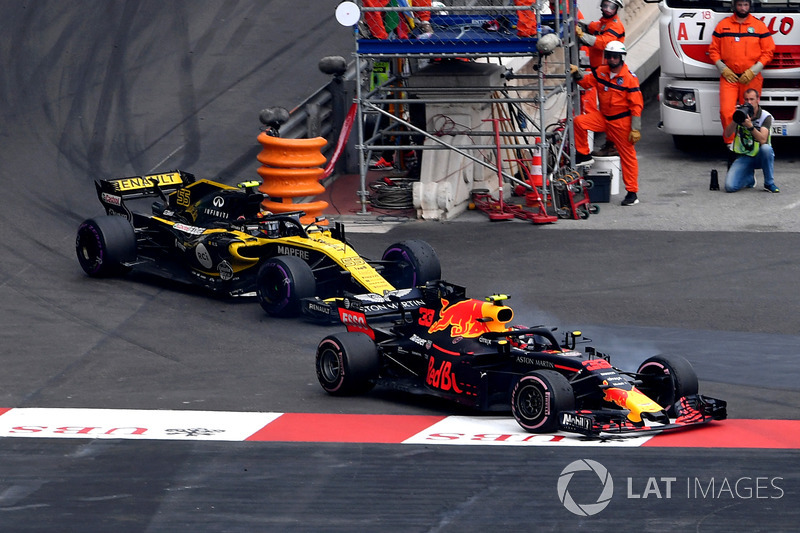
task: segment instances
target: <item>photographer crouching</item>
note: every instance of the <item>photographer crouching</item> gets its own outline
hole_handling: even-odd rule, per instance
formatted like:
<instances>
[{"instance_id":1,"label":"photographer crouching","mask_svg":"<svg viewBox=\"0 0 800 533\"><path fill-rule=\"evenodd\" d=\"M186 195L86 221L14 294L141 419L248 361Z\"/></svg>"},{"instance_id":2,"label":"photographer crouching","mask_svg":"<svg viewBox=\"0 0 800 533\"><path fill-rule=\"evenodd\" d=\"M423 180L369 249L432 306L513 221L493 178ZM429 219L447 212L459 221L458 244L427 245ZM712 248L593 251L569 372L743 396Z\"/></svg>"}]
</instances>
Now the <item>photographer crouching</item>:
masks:
<instances>
[{"instance_id":1,"label":"photographer crouching","mask_svg":"<svg viewBox=\"0 0 800 533\"><path fill-rule=\"evenodd\" d=\"M735 159L728 170L725 182L725 192L735 192L744 188L752 188L756 186L755 169L762 169L764 176L764 190L773 193L780 193L779 189L774 182L774 152L770 143L771 137L772 115L759 106L759 93L754 89L747 89L744 93L744 104L737 107L733 115L733 120L725 127L724 134L726 138L735 133L734 141L730 149L734 152Z\"/></svg>"}]
</instances>

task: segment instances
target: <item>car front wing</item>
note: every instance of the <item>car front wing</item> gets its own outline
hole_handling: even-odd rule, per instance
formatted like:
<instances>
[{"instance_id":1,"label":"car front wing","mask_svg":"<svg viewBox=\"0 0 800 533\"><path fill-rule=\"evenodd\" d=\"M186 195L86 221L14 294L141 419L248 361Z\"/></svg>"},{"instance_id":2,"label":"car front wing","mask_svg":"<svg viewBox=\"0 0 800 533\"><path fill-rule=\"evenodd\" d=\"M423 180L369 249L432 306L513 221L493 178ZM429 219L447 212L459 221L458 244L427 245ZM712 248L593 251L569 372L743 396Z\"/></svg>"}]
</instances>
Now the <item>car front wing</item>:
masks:
<instances>
[{"instance_id":1,"label":"car front wing","mask_svg":"<svg viewBox=\"0 0 800 533\"><path fill-rule=\"evenodd\" d=\"M660 421L644 421L640 424L632 423L627 417L628 410L622 409L609 409L564 411L559 414L559 423L562 430L581 434L591 438L605 439L630 437L684 429L717 420L727 419L727 405L725 401L697 394L681 398L673 407L677 418Z\"/></svg>"}]
</instances>

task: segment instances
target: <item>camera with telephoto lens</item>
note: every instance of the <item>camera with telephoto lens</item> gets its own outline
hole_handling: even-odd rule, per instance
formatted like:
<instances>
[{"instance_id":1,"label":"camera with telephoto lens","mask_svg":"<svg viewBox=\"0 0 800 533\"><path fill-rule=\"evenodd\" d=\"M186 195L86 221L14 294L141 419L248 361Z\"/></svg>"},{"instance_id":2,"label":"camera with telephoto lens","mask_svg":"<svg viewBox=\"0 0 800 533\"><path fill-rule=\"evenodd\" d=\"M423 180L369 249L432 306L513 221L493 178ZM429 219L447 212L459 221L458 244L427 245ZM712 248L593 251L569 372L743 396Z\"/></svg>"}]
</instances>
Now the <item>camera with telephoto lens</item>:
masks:
<instances>
[{"instance_id":1,"label":"camera with telephoto lens","mask_svg":"<svg viewBox=\"0 0 800 533\"><path fill-rule=\"evenodd\" d=\"M754 107L749 103L744 103L744 104L737 106L733 114L733 121L739 124L743 123L747 117L752 117L754 113Z\"/></svg>"}]
</instances>

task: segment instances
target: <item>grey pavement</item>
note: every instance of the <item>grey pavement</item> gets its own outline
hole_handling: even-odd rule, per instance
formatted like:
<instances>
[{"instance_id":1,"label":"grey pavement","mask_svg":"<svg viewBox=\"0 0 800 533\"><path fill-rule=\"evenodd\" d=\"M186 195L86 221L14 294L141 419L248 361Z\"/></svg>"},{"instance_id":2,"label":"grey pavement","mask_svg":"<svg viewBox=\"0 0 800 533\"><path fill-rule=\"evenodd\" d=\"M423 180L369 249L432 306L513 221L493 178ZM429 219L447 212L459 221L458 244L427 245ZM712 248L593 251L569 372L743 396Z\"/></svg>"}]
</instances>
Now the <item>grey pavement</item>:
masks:
<instances>
[{"instance_id":1,"label":"grey pavement","mask_svg":"<svg viewBox=\"0 0 800 533\"><path fill-rule=\"evenodd\" d=\"M796 140L776 139L775 181L782 192L774 194L763 191L763 176L760 170L756 171L756 187L734 193L724 193L727 153L721 139L705 138L694 139L696 148L684 152L674 146L670 136L657 129L659 119L657 102L652 98L647 101L643 117L643 139L638 144L640 203L634 206L623 207L619 205L624 193L624 186L620 186L620 196L613 196L610 203L601 205L600 213L585 220L568 224L560 222L552 226L557 229L579 226L586 229L612 229L686 231L797 232L800 228L800 155L796 147ZM717 169L721 191L709 191L711 169Z\"/></svg>"}]
</instances>

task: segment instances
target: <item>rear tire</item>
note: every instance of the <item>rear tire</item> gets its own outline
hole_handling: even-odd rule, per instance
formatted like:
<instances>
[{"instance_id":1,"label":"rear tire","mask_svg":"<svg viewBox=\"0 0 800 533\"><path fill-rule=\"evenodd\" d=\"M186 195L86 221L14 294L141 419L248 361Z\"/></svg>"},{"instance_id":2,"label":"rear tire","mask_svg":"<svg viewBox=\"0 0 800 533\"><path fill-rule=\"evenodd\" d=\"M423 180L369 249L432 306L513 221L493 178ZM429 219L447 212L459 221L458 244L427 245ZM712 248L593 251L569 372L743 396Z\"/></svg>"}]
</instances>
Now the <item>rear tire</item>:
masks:
<instances>
[{"instance_id":1,"label":"rear tire","mask_svg":"<svg viewBox=\"0 0 800 533\"><path fill-rule=\"evenodd\" d=\"M699 383L695 372L690 362L680 355L661 354L649 358L642 363L637 371L642 382L638 389L665 409L670 416L676 416L674 405L681 397L697 394L699 390Z\"/></svg>"},{"instance_id":2,"label":"rear tire","mask_svg":"<svg viewBox=\"0 0 800 533\"><path fill-rule=\"evenodd\" d=\"M575 400L573 389L567 379L557 372L549 370L539 370L528 373L522 377L513 389L511 401L512 413L519 425L528 432L537 433L550 433L559 429L559 416L561 412L574 410Z\"/></svg>"},{"instance_id":3,"label":"rear tire","mask_svg":"<svg viewBox=\"0 0 800 533\"><path fill-rule=\"evenodd\" d=\"M340 334L331 335L323 339L318 346L316 357L316 368L318 380L323 389L331 395L341 396L362 394L367 392L373 388L377 380L380 366L380 361L376 345L366 334L359 332L348 332Z\"/></svg>"},{"instance_id":4,"label":"rear tire","mask_svg":"<svg viewBox=\"0 0 800 533\"><path fill-rule=\"evenodd\" d=\"M137 257L136 236L133 228L127 219L117 216L109 215L86 220L78 228L76 240L76 252L79 263L85 272L92 277L105 277L124 274L129 271L130 267L124 264L136 261Z\"/></svg>"},{"instance_id":5,"label":"rear tire","mask_svg":"<svg viewBox=\"0 0 800 533\"><path fill-rule=\"evenodd\" d=\"M421 240L406 240L389 246L384 253L381 260L392 263L385 266L383 277L396 289L416 287L441 278L441 268L439 258L431 245Z\"/></svg>"},{"instance_id":6,"label":"rear tire","mask_svg":"<svg viewBox=\"0 0 800 533\"><path fill-rule=\"evenodd\" d=\"M301 308L302 299L313 297L316 292L316 281L310 266L301 259L293 256L278 256L269 259L260 267L257 280L257 297L262 308L270 315L287 317L299 315Z\"/></svg>"}]
</instances>

